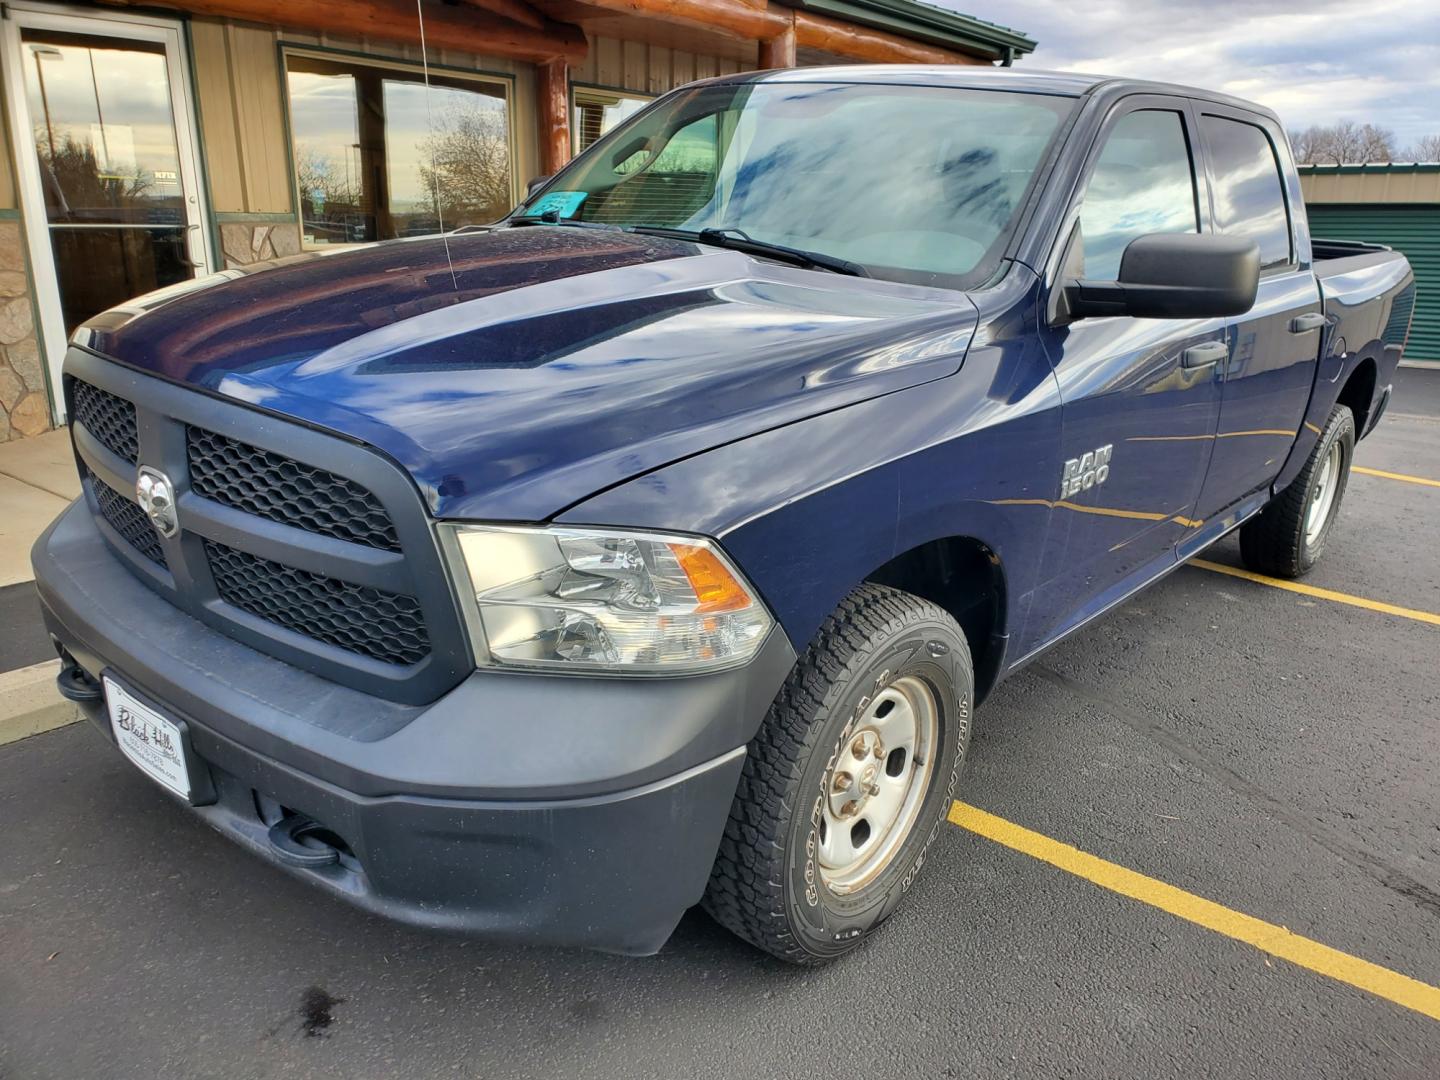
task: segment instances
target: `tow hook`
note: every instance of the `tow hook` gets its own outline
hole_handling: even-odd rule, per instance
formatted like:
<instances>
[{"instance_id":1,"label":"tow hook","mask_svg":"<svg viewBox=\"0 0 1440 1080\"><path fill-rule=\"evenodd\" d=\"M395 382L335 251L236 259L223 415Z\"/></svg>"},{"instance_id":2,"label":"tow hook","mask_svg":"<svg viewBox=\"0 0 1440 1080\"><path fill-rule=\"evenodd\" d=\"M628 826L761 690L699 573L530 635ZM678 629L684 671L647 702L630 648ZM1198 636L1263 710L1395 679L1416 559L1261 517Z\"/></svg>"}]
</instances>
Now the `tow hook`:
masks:
<instances>
[{"instance_id":1,"label":"tow hook","mask_svg":"<svg viewBox=\"0 0 1440 1080\"><path fill-rule=\"evenodd\" d=\"M56 679L57 689L61 696L73 702L84 704L100 701L103 696L103 688L67 653L61 653L62 668Z\"/></svg>"},{"instance_id":2,"label":"tow hook","mask_svg":"<svg viewBox=\"0 0 1440 1080\"><path fill-rule=\"evenodd\" d=\"M335 864L339 859L339 850L327 842L326 837L329 831L318 823L306 817L296 815L283 818L269 828L267 838L272 851L278 859L294 867L317 868ZM322 846L312 846L301 842L306 836Z\"/></svg>"}]
</instances>

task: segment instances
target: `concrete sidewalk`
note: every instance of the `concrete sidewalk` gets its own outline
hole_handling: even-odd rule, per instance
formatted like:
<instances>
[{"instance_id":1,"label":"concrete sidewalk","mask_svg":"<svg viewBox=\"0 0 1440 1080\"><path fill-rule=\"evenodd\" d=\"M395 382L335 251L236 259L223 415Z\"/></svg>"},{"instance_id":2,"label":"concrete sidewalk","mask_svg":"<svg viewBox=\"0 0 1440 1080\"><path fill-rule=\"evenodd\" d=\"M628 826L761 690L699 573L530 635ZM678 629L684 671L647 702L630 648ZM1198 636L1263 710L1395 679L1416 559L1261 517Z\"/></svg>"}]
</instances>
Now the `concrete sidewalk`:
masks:
<instances>
[{"instance_id":1,"label":"concrete sidewalk","mask_svg":"<svg viewBox=\"0 0 1440 1080\"><path fill-rule=\"evenodd\" d=\"M80 495L81 489L67 431L62 429L33 438L0 442L0 587L32 580L29 553L34 541L69 502Z\"/></svg>"},{"instance_id":2,"label":"concrete sidewalk","mask_svg":"<svg viewBox=\"0 0 1440 1080\"><path fill-rule=\"evenodd\" d=\"M33 598L27 601L18 594L33 587L29 551L41 532L81 491L67 430L59 430L34 438L0 443L0 592L7 621L25 623L0 627L7 640L39 636L45 642ZM53 658L11 670L0 671L0 745L79 720L77 707L60 697L53 682L59 666Z\"/></svg>"}]
</instances>

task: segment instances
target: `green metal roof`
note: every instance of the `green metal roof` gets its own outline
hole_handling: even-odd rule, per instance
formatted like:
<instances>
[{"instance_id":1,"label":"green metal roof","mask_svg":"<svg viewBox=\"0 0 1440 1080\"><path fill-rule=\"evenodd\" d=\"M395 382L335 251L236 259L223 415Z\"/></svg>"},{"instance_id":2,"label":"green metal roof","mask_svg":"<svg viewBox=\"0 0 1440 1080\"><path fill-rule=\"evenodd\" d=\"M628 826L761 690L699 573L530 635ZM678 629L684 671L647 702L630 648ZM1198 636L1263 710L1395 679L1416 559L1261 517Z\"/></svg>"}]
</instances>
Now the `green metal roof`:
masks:
<instances>
[{"instance_id":1,"label":"green metal roof","mask_svg":"<svg viewBox=\"0 0 1440 1080\"><path fill-rule=\"evenodd\" d=\"M1373 203L1369 204L1307 203L1307 214L1312 235L1327 239L1367 241L1386 245L1406 254L1416 277L1416 298L1410 335L1405 352L1405 359L1440 361L1440 204Z\"/></svg>"},{"instance_id":2,"label":"green metal roof","mask_svg":"<svg viewBox=\"0 0 1440 1080\"><path fill-rule=\"evenodd\" d=\"M779 0L786 5L855 24L887 31L907 38L924 41L959 51L1002 59L1010 59L1034 51L1038 43L1018 31L915 0Z\"/></svg>"},{"instance_id":3,"label":"green metal roof","mask_svg":"<svg viewBox=\"0 0 1440 1080\"><path fill-rule=\"evenodd\" d=\"M1312 163L1299 165L1298 170L1302 173L1319 174L1348 173L1385 174L1429 173L1440 172L1440 162L1370 162L1361 164Z\"/></svg>"}]
</instances>

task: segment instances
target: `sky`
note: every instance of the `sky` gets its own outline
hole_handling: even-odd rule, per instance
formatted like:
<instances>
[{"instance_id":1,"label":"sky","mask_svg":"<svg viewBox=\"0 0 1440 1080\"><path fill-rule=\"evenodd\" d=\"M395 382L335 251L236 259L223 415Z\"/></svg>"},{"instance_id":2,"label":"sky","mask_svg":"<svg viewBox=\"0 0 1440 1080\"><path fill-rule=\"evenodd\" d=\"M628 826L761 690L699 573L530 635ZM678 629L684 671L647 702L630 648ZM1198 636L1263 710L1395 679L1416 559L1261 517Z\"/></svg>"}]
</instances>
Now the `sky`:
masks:
<instances>
[{"instance_id":1,"label":"sky","mask_svg":"<svg viewBox=\"0 0 1440 1080\"><path fill-rule=\"evenodd\" d=\"M1440 134L1440 4L1430 0L1305 0L1097 0L1079 6L1057 0L930 0L938 5L1016 29L1039 42L1039 49L1017 62L1027 67L1162 79L1221 90L1272 107L1290 130L1343 121L1372 122L1395 131L1397 151L1424 135Z\"/></svg>"}]
</instances>

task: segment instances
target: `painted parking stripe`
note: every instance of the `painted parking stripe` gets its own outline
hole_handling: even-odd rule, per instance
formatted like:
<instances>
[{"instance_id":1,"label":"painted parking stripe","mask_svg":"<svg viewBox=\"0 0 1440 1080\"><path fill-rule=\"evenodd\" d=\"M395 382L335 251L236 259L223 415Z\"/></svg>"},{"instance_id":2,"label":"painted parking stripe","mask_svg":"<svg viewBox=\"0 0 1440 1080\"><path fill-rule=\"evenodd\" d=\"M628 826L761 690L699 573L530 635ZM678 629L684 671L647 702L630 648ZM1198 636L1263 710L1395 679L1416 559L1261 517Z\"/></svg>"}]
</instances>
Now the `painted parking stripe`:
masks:
<instances>
[{"instance_id":1,"label":"painted parking stripe","mask_svg":"<svg viewBox=\"0 0 1440 1080\"><path fill-rule=\"evenodd\" d=\"M1426 486L1440 488L1440 481L1399 473L1352 465L1351 472L1370 476L1383 478Z\"/></svg>"},{"instance_id":2,"label":"painted parking stripe","mask_svg":"<svg viewBox=\"0 0 1440 1080\"><path fill-rule=\"evenodd\" d=\"M956 800L947 815L950 822L973 833L1054 866L1090 882L1256 948L1272 956L1365 991L1436 1020L1440 1020L1440 989L1291 932L1288 928L1269 923L1110 862Z\"/></svg>"},{"instance_id":3,"label":"painted parking stripe","mask_svg":"<svg viewBox=\"0 0 1440 1080\"><path fill-rule=\"evenodd\" d=\"M1440 614L1404 607L1292 581L1274 578L1246 570L1201 559L1191 559L1188 565L1307 596L1440 626Z\"/></svg>"}]
</instances>

